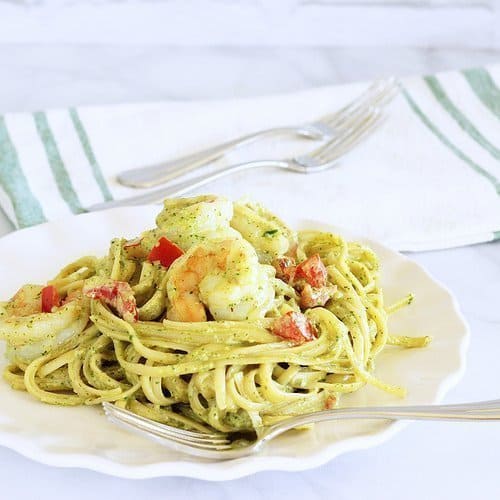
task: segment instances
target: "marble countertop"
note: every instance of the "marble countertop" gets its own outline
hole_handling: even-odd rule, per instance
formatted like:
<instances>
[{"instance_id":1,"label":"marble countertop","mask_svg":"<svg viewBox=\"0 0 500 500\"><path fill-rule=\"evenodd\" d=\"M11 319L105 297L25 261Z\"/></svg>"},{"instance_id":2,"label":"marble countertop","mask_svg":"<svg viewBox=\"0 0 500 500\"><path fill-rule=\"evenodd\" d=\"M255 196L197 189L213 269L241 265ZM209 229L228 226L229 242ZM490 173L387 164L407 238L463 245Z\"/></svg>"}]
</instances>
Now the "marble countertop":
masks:
<instances>
[{"instance_id":1,"label":"marble countertop","mask_svg":"<svg viewBox=\"0 0 500 500\"><path fill-rule=\"evenodd\" d=\"M0 0L0 18L3 23L0 33L0 42L29 43L87 43L89 39L96 43L133 45L142 44L168 44L176 46L249 46L258 47L281 46L355 46L366 45L382 47L394 46L500 48L500 34L497 28L500 9L496 0L275 0L188 0Z\"/></svg>"},{"instance_id":2,"label":"marble countertop","mask_svg":"<svg viewBox=\"0 0 500 500\"><path fill-rule=\"evenodd\" d=\"M369 78L382 74L424 73L452 67L476 65L500 60L500 54L494 50L450 49L444 50L395 48L381 52L371 49L285 49L231 49L143 47L119 47L112 45L84 46L67 44L31 45L0 42L0 73L2 77L0 112L81 103L98 103L149 99L209 97L228 95L252 95L292 90L315 85ZM116 479L85 470L56 469L33 462L5 448L0 448L2 498L63 498L80 499L118 497L122 500L141 498L239 499L284 498L356 498L391 499L492 498L499 496L500 431L497 423L413 423L388 442L378 447L346 454L317 469L298 473L269 472L225 483L209 483L183 478L168 478L139 481ZM454 292L470 325L472 334L465 377L445 398L449 402L498 398L500 335L500 242L450 250L409 255ZM4 217L0 215L0 233L4 234L12 229ZM215 65L218 71L206 71Z\"/></svg>"}]
</instances>

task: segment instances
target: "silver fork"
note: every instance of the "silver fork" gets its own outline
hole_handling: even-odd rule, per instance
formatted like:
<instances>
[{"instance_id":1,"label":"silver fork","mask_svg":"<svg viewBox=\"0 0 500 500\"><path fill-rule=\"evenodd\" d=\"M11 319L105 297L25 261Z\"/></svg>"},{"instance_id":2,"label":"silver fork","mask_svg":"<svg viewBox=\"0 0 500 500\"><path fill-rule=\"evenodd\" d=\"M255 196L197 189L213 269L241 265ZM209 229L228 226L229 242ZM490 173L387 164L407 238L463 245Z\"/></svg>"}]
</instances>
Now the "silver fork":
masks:
<instances>
[{"instance_id":1,"label":"silver fork","mask_svg":"<svg viewBox=\"0 0 500 500\"><path fill-rule=\"evenodd\" d=\"M396 94L398 89L395 77L375 82L362 94L338 111L324 116L316 121L298 126L280 127L269 129L246 135L205 150L176 159L151 166L133 169L122 172L117 177L118 182L127 186L139 188L151 187L171 181L203 165L209 164L229 151L254 142L260 139L286 134L317 140L327 140L336 136L343 128L346 121L350 119L356 114L363 114L368 107L382 109Z\"/></svg>"},{"instance_id":2,"label":"silver fork","mask_svg":"<svg viewBox=\"0 0 500 500\"><path fill-rule=\"evenodd\" d=\"M369 108L361 115L355 114L346 120L342 131L329 141L307 154L284 160L265 160L253 161L222 168L212 173L202 175L184 182L168 186L136 196L97 204L87 207L86 211L93 211L120 206L139 205L157 202L169 197L179 196L215 180L228 175L250 169L263 168L279 168L295 172L308 174L320 172L334 167L341 156L348 152L379 125L383 116L381 110Z\"/></svg>"},{"instance_id":3,"label":"silver fork","mask_svg":"<svg viewBox=\"0 0 500 500\"><path fill-rule=\"evenodd\" d=\"M109 420L125 428L146 436L169 448L191 455L219 460L232 459L251 455L260 451L264 445L281 434L291 429L308 424L337 420L350 419L426 420L465 421L500 421L500 399L480 402L450 405L440 405L340 408L292 417L264 429L257 440L250 442L232 441L230 435L214 431L206 432L188 431L156 422L145 418L107 402L103 403L104 410Z\"/></svg>"}]
</instances>

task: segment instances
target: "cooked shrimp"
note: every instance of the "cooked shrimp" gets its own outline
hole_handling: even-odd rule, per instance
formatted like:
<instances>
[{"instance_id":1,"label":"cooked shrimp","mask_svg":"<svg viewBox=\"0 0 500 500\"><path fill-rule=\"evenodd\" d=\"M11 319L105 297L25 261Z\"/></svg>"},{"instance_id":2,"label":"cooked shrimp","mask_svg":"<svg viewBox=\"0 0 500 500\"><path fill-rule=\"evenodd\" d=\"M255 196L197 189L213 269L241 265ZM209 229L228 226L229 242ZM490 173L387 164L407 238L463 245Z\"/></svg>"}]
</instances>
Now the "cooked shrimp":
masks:
<instances>
[{"instance_id":1,"label":"cooked shrimp","mask_svg":"<svg viewBox=\"0 0 500 500\"><path fill-rule=\"evenodd\" d=\"M169 319L179 321L207 321L206 307L215 320L240 320L262 318L272 306L274 295L274 289L270 281L274 274L274 269L270 266L259 264L256 252L248 242L242 239L230 239L228 240L210 240L193 247L184 255L175 261L168 273L167 293L170 305L167 315Z\"/></svg>"},{"instance_id":2,"label":"cooked shrimp","mask_svg":"<svg viewBox=\"0 0 500 500\"><path fill-rule=\"evenodd\" d=\"M60 344L69 338L82 332L89 320L89 309L88 300L79 295L67 300L62 306L53 308L51 312L42 312L42 291L44 287L37 285L24 285L9 302L3 304L1 308L0 325L0 337L6 340L8 344L8 354L11 359L16 359L24 362L28 362Z\"/></svg>"},{"instance_id":3,"label":"cooked shrimp","mask_svg":"<svg viewBox=\"0 0 500 500\"><path fill-rule=\"evenodd\" d=\"M208 195L197 197L165 200L163 209L156 219L158 228L142 233L142 244L149 252L162 235L180 247L183 251L187 251L190 247L208 239L220 238L222 239L240 237L238 233L229 226L233 215L233 205L231 201L223 197Z\"/></svg>"},{"instance_id":4,"label":"cooked shrimp","mask_svg":"<svg viewBox=\"0 0 500 500\"><path fill-rule=\"evenodd\" d=\"M285 223L269 211L257 203L246 202L238 202L233 204L234 210L234 214L230 225L235 229L248 241L254 246L261 262L267 264L293 250L297 243L297 234L287 227Z\"/></svg>"}]
</instances>

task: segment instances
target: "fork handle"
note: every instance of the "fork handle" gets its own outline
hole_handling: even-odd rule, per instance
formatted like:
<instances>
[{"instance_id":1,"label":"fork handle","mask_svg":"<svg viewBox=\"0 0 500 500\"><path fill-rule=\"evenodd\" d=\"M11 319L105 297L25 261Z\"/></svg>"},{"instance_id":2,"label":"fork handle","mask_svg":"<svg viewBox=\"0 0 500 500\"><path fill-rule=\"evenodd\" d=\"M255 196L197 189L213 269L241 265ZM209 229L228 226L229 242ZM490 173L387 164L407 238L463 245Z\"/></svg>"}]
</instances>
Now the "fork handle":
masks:
<instances>
[{"instance_id":1,"label":"fork handle","mask_svg":"<svg viewBox=\"0 0 500 500\"><path fill-rule=\"evenodd\" d=\"M234 173L256 168L288 168L290 164L286 161L272 160L262 160L243 163L222 168L214 172L208 174L204 174L186 181L154 190L140 195L112 201L95 204L86 208L89 212L122 206L141 205L159 202L168 197L180 196L186 193L220 178L227 176Z\"/></svg>"},{"instance_id":2,"label":"fork handle","mask_svg":"<svg viewBox=\"0 0 500 500\"><path fill-rule=\"evenodd\" d=\"M262 138L285 134L287 133L311 139L319 139L324 136L312 128L305 126L300 127L280 127L264 130L243 136L213 147L173 160L145 167L128 170L121 173L117 176L118 182L123 185L136 188L149 188L160 184L169 182L203 165L209 164L221 156L228 151L254 142Z\"/></svg>"},{"instance_id":3,"label":"fork handle","mask_svg":"<svg viewBox=\"0 0 500 500\"><path fill-rule=\"evenodd\" d=\"M294 417L270 427L266 433L265 440L269 440L286 431L303 425L326 421L349 419L379 419L402 420L434 420L457 421L500 421L500 400L450 405L436 405L414 406L340 408Z\"/></svg>"}]
</instances>

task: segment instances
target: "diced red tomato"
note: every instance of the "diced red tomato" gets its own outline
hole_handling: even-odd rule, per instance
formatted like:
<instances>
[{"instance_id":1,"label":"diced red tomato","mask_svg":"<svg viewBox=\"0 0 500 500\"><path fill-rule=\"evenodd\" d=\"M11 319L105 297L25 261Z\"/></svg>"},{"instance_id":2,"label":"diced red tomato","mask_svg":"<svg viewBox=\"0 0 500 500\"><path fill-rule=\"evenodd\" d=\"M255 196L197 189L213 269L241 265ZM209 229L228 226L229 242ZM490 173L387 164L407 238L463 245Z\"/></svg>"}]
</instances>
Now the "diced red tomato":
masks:
<instances>
[{"instance_id":1,"label":"diced red tomato","mask_svg":"<svg viewBox=\"0 0 500 500\"><path fill-rule=\"evenodd\" d=\"M313 326L304 314L294 311L290 311L276 320L273 325L272 329L272 333L284 339L292 341L294 344L299 345L305 342L314 340L316 338L315 331Z\"/></svg>"},{"instance_id":2,"label":"diced red tomato","mask_svg":"<svg viewBox=\"0 0 500 500\"><path fill-rule=\"evenodd\" d=\"M152 249L148 256L148 260L151 262L159 262L162 266L167 268L178 258L184 254L183 250L174 243L164 237L160 237L157 243Z\"/></svg>"},{"instance_id":3,"label":"diced red tomato","mask_svg":"<svg viewBox=\"0 0 500 500\"><path fill-rule=\"evenodd\" d=\"M49 285L42 288L41 295L41 306L42 312L49 313L52 311L53 307L59 307L61 304L61 300L58 291L53 285Z\"/></svg>"},{"instance_id":4,"label":"diced red tomato","mask_svg":"<svg viewBox=\"0 0 500 500\"><path fill-rule=\"evenodd\" d=\"M315 254L299 264L296 270L295 277L304 279L313 287L317 288L325 286L327 282L327 270L320 257L319 254Z\"/></svg>"},{"instance_id":5,"label":"diced red tomato","mask_svg":"<svg viewBox=\"0 0 500 500\"><path fill-rule=\"evenodd\" d=\"M84 295L93 299L101 300L115 308L120 316L125 320L130 322L134 322L138 320L138 314L135 297L129 284L125 282L110 280L108 282L100 285L88 287L84 286L83 291Z\"/></svg>"}]
</instances>

